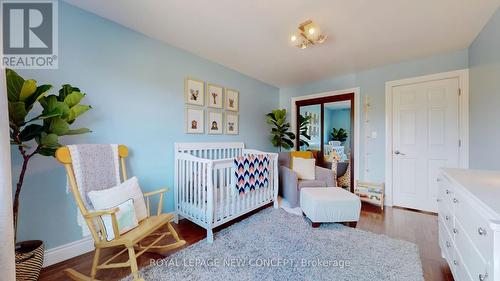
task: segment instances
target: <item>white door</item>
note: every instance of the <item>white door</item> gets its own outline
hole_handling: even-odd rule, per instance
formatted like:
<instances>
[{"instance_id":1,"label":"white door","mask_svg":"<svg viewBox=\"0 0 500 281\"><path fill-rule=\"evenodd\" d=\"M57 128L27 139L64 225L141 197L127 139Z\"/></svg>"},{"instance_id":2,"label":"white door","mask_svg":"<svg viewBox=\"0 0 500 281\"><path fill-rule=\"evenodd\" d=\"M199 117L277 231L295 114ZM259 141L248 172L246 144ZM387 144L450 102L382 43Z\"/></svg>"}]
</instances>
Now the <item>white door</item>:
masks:
<instances>
[{"instance_id":1,"label":"white door","mask_svg":"<svg viewBox=\"0 0 500 281\"><path fill-rule=\"evenodd\" d=\"M393 169L392 173L393 181L393 205L433 212L437 212L437 203L438 187L436 181L439 169L443 167L459 167L459 78L446 79L392 87L393 115L392 124L393 128L392 145Z\"/></svg>"}]
</instances>

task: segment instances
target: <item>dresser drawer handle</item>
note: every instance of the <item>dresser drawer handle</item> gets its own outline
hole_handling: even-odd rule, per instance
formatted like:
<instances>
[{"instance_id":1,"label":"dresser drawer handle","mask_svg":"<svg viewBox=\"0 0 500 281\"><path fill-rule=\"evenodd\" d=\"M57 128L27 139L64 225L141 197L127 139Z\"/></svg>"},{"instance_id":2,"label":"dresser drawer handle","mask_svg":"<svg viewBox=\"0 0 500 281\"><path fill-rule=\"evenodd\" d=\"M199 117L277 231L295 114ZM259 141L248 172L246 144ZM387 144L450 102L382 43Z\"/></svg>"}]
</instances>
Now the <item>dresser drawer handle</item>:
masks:
<instances>
[{"instance_id":1,"label":"dresser drawer handle","mask_svg":"<svg viewBox=\"0 0 500 281\"><path fill-rule=\"evenodd\" d=\"M450 194L451 192L451 191L447 189L446 192L446 194Z\"/></svg>"},{"instance_id":2,"label":"dresser drawer handle","mask_svg":"<svg viewBox=\"0 0 500 281\"><path fill-rule=\"evenodd\" d=\"M456 260L454 260L453 263L455 266L458 266L458 261Z\"/></svg>"},{"instance_id":3,"label":"dresser drawer handle","mask_svg":"<svg viewBox=\"0 0 500 281\"><path fill-rule=\"evenodd\" d=\"M483 276L483 274L479 274L479 279L480 281L484 281L488 278L488 274L486 272Z\"/></svg>"},{"instance_id":4,"label":"dresser drawer handle","mask_svg":"<svg viewBox=\"0 0 500 281\"><path fill-rule=\"evenodd\" d=\"M447 220L449 220L449 216L447 214L445 217L445 220L449 221Z\"/></svg>"},{"instance_id":5,"label":"dresser drawer handle","mask_svg":"<svg viewBox=\"0 0 500 281\"><path fill-rule=\"evenodd\" d=\"M453 227L453 232L454 234L458 234L458 229L454 228Z\"/></svg>"},{"instance_id":6,"label":"dresser drawer handle","mask_svg":"<svg viewBox=\"0 0 500 281\"><path fill-rule=\"evenodd\" d=\"M441 182L442 180L439 178L436 179L437 182Z\"/></svg>"},{"instance_id":7,"label":"dresser drawer handle","mask_svg":"<svg viewBox=\"0 0 500 281\"><path fill-rule=\"evenodd\" d=\"M478 234L482 236L484 235L484 237L487 233L486 229L485 229L481 227L479 227L478 230Z\"/></svg>"},{"instance_id":8,"label":"dresser drawer handle","mask_svg":"<svg viewBox=\"0 0 500 281\"><path fill-rule=\"evenodd\" d=\"M453 201L453 203L458 203L458 199L454 198Z\"/></svg>"},{"instance_id":9,"label":"dresser drawer handle","mask_svg":"<svg viewBox=\"0 0 500 281\"><path fill-rule=\"evenodd\" d=\"M451 243L448 241L446 241L446 247L449 248L451 247Z\"/></svg>"}]
</instances>

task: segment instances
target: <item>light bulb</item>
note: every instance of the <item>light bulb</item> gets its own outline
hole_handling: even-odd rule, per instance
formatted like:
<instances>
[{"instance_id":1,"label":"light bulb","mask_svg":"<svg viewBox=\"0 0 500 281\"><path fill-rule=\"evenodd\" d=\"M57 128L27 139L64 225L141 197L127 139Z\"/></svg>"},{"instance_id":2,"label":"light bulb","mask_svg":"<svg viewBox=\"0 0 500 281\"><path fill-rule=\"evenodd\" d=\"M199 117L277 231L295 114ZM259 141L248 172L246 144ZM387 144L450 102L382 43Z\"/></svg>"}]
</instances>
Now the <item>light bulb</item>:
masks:
<instances>
[{"instance_id":1,"label":"light bulb","mask_svg":"<svg viewBox=\"0 0 500 281\"><path fill-rule=\"evenodd\" d=\"M298 34L294 33L290 35L289 40L289 44L292 46L296 46L300 45L301 41L301 39Z\"/></svg>"},{"instance_id":2,"label":"light bulb","mask_svg":"<svg viewBox=\"0 0 500 281\"><path fill-rule=\"evenodd\" d=\"M314 28L310 28L308 31L309 34L312 35L314 34L315 30Z\"/></svg>"}]
</instances>

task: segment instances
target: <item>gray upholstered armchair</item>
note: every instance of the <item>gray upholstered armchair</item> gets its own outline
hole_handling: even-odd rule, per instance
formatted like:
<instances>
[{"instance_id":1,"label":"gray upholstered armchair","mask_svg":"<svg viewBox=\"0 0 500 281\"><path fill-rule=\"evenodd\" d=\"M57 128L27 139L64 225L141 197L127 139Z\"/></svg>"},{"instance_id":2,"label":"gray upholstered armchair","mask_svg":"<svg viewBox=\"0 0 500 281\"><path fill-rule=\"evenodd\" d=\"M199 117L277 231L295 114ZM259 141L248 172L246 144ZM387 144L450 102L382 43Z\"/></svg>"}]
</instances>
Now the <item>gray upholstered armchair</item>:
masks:
<instances>
[{"instance_id":1,"label":"gray upholstered armchair","mask_svg":"<svg viewBox=\"0 0 500 281\"><path fill-rule=\"evenodd\" d=\"M289 152L283 152L279 154L279 187L281 196L286 199L292 208L299 206L300 192L301 188L330 187L335 186L335 175L333 171L328 169L317 166L315 168L315 180L300 180L295 172L290 168L291 158Z\"/></svg>"}]
</instances>

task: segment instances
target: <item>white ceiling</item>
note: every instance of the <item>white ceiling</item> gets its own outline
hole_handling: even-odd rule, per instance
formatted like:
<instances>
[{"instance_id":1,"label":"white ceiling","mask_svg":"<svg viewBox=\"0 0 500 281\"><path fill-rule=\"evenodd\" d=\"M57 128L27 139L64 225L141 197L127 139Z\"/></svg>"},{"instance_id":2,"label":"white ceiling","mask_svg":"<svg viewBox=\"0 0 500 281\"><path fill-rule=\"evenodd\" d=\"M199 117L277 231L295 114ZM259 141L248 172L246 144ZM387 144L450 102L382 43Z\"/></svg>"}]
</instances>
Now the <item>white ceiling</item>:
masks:
<instances>
[{"instance_id":1,"label":"white ceiling","mask_svg":"<svg viewBox=\"0 0 500 281\"><path fill-rule=\"evenodd\" d=\"M275 86L288 86L383 65L467 48L499 6L500 0L308 0L140 0L65 0L72 4L152 37L223 65ZM288 35L295 31L299 23L309 19L313 19L330 38L323 45L303 50L288 45Z\"/></svg>"}]
</instances>

